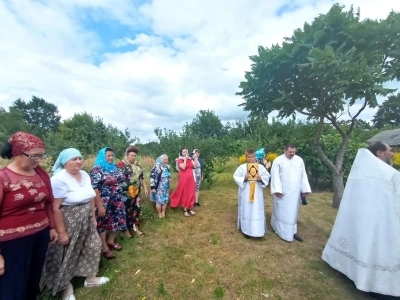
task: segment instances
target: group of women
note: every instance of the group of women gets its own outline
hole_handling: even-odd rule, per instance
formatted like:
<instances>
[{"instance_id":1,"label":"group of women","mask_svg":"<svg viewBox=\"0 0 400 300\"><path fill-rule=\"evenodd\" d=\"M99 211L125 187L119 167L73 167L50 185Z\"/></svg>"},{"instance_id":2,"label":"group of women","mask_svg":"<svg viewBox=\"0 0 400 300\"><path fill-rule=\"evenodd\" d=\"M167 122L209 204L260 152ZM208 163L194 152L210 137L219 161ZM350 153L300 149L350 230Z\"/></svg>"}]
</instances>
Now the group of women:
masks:
<instances>
[{"instance_id":1,"label":"group of women","mask_svg":"<svg viewBox=\"0 0 400 300\"><path fill-rule=\"evenodd\" d=\"M116 241L117 232L122 231L129 237L134 233L142 235L138 228L141 202L140 195L141 190L148 194L142 170L135 160L139 150L136 146L130 146L126 149L125 158L116 165L114 161L114 150L107 147L100 150L89 174L82 170L84 160L78 149L69 148L62 151L53 167L51 179L39 163L46 156L44 143L40 138L25 132L17 132L9 140L0 152L0 156L11 160L8 166L0 169L0 300L34 300L40 291L40 282L50 290L53 295L62 291L62 300L75 300L73 287L70 280L74 277L86 277L84 287L93 287L108 283L109 278L97 276L101 255L108 260L114 258L113 250L119 251L123 248ZM193 210L195 187L193 168L198 165L197 159L188 157L187 149L181 149L181 156L178 161L180 170L177 188L171 196L171 207L183 206L185 216L195 215ZM155 204L159 218L164 218L169 197L169 190L171 175L167 155L160 155L150 174L151 199Z\"/></svg>"}]
</instances>

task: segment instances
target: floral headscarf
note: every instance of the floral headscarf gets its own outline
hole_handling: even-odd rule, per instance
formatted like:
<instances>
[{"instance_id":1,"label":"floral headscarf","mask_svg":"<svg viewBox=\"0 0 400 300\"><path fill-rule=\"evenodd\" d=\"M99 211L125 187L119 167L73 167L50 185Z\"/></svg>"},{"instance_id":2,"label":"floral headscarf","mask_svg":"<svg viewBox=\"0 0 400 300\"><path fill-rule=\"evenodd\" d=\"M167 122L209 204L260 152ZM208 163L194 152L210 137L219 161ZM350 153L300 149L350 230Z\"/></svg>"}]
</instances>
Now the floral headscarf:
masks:
<instances>
[{"instance_id":1,"label":"floral headscarf","mask_svg":"<svg viewBox=\"0 0 400 300\"><path fill-rule=\"evenodd\" d=\"M14 157L19 155L26 151L37 148L45 148L45 143L38 137L29 133L21 131L17 132L13 135L11 137L8 141L12 146L12 154Z\"/></svg>"}]
</instances>

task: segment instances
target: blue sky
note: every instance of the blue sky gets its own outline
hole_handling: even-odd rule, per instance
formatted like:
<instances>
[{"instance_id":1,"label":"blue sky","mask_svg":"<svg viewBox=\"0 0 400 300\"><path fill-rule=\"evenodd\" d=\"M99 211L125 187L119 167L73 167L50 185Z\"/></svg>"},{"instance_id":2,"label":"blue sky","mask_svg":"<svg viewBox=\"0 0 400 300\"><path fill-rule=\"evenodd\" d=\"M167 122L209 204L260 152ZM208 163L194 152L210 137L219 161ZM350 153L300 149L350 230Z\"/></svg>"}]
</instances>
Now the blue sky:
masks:
<instances>
[{"instance_id":1,"label":"blue sky","mask_svg":"<svg viewBox=\"0 0 400 300\"><path fill-rule=\"evenodd\" d=\"M225 121L246 118L247 114L238 106L243 100L234 95L244 77L244 72L250 69L249 56L255 54L259 45L269 46L280 42L294 30L330 8L333 0L294 0L288 5L276 0L252 0L250 5L248 0L226 1L153 0L148 2L125 0L77 0L7 1L1 0L0 5L0 27L8 29L0 31L2 66L0 70L0 106L8 106L17 98L29 100L33 94L57 105L64 119L70 117L77 112L89 112L122 129L127 128L143 142L156 139L153 132L156 127L180 130L186 122L190 122L200 109L211 109ZM379 0L344 0L342 4L362 7L362 17L384 18L392 8L400 11L400 1ZM369 109L362 116L367 119L372 117L375 111Z\"/></svg>"}]
</instances>

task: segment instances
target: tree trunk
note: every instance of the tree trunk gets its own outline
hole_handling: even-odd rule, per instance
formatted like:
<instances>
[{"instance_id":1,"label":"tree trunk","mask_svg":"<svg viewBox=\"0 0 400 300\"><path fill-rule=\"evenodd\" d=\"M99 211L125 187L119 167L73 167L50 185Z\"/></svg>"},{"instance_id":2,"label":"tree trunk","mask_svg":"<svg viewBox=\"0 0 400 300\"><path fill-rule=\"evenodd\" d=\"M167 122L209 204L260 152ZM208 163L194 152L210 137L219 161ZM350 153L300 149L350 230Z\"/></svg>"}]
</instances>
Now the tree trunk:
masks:
<instances>
[{"instance_id":1,"label":"tree trunk","mask_svg":"<svg viewBox=\"0 0 400 300\"><path fill-rule=\"evenodd\" d=\"M333 193L333 199L332 204L333 208L339 208L341 200L343 195L344 189L344 175L342 171L338 171L340 172L332 172L332 182L334 195Z\"/></svg>"}]
</instances>

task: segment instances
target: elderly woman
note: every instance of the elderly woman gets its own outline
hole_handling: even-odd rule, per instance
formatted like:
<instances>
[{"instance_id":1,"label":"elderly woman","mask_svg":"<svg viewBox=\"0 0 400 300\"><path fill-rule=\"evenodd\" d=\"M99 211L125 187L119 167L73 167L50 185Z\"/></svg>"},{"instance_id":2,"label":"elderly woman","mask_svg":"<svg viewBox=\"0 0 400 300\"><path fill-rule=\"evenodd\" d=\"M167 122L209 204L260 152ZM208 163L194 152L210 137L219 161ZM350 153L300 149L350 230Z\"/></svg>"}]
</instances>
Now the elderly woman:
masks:
<instances>
[{"instance_id":1,"label":"elderly woman","mask_svg":"<svg viewBox=\"0 0 400 300\"><path fill-rule=\"evenodd\" d=\"M82 170L83 160L81 153L76 149L70 148L62 151L52 169L53 173L51 180L54 197L54 213L56 228L58 235L58 243L49 247L44 269L44 279L47 287L51 290L53 295L63 290L63 300L74 300L73 289L72 285L70 281L74 276L86 277L84 284L85 287L99 286L108 282L110 280L105 277L96 277L99 267L101 248L101 241L96 229L96 226L94 198L96 194L92 188L90 176Z\"/></svg>"},{"instance_id":2,"label":"elderly woman","mask_svg":"<svg viewBox=\"0 0 400 300\"><path fill-rule=\"evenodd\" d=\"M142 187L144 191L146 196L148 196L147 186L145 185L144 176L142 169L137 162L136 159L139 149L137 146L131 145L126 149L125 154L125 158L118 163L118 166L124 175L125 176L125 180L122 186L124 190L127 223L128 229L126 232L127 237L132 237L131 230L140 236L144 234L138 228L140 221L141 205L141 201L140 194Z\"/></svg>"},{"instance_id":3,"label":"elderly woman","mask_svg":"<svg viewBox=\"0 0 400 300\"><path fill-rule=\"evenodd\" d=\"M8 166L0 170L0 299L9 300L34 300L40 291L39 284L49 242L56 242L57 236L55 229L53 210L53 197L49 175L38 165L45 156L45 145L42 140L35 136L25 132L17 132L9 140L0 152L0 156L5 159L12 159Z\"/></svg>"},{"instance_id":4,"label":"elderly woman","mask_svg":"<svg viewBox=\"0 0 400 300\"><path fill-rule=\"evenodd\" d=\"M166 208L168 203L169 197L169 188L171 179L170 169L168 163L168 157L165 153L157 159L155 164L151 171L150 177L151 195L151 200L155 203L157 211L159 218L165 218Z\"/></svg>"},{"instance_id":5,"label":"elderly woman","mask_svg":"<svg viewBox=\"0 0 400 300\"><path fill-rule=\"evenodd\" d=\"M124 206L122 184L125 179L125 177L117 167L114 162L114 152L112 148L107 147L100 150L98 153L94 166L90 172L92 187L95 191L95 195L97 228L102 242L103 252L103 256L108 259L116 258L115 257L111 250L120 250L123 248L115 241L118 231L123 231L127 230L126 221L125 204ZM110 233L107 239L106 232L110 231Z\"/></svg>"},{"instance_id":6,"label":"elderly woman","mask_svg":"<svg viewBox=\"0 0 400 300\"><path fill-rule=\"evenodd\" d=\"M188 217L196 215L193 209L195 198L195 179L193 169L195 167L199 167L197 155L193 155L193 159L189 156L187 147L180 150L180 156L177 161L177 164L179 168L179 173L178 184L175 190L171 195L170 207L174 208L180 206L182 206L184 210L184 216Z\"/></svg>"}]
</instances>

